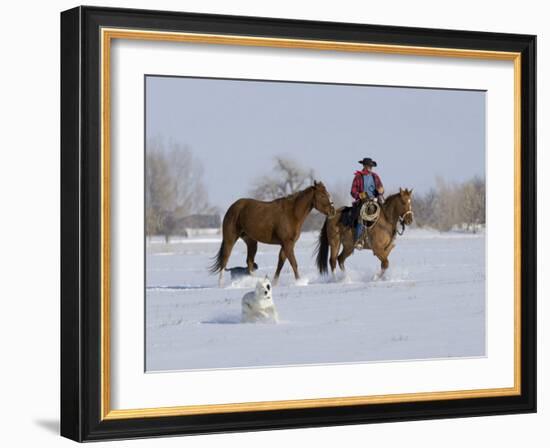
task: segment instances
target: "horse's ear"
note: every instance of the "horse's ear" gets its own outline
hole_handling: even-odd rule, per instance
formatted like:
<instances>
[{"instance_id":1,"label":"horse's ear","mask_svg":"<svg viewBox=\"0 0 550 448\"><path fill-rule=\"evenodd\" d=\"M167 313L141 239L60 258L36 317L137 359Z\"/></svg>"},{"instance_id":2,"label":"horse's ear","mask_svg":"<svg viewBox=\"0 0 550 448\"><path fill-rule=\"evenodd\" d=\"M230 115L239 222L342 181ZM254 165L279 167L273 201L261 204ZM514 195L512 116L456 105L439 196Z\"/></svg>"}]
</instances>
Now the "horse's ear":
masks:
<instances>
[{"instance_id":1,"label":"horse's ear","mask_svg":"<svg viewBox=\"0 0 550 448\"><path fill-rule=\"evenodd\" d=\"M313 180L313 186L317 186L317 184L318 184L316 180Z\"/></svg>"},{"instance_id":2,"label":"horse's ear","mask_svg":"<svg viewBox=\"0 0 550 448\"><path fill-rule=\"evenodd\" d=\"M399 194L403 194L403 191L401 186L399 189Z\"/></svg>"}]
</instances>

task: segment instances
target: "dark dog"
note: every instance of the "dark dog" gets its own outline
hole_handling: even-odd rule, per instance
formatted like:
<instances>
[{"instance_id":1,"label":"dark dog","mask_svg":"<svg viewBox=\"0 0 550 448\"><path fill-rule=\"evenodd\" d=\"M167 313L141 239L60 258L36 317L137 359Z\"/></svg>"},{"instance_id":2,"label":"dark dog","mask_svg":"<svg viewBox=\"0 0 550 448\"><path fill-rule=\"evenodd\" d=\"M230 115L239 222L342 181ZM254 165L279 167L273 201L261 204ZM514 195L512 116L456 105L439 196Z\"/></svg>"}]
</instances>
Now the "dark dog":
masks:
<instances>
[{"instance_id":1,"label":"dark dog","mask_svg":"<svg viewBox=\"0 0 550 448\"><path fill-rule=\"evenodd\" d=\"M252 272L249 272L248 268L246 267L239 267L227 268L224 270L230 272L232 281L233 280L238 279L247 276L252 275L250 274L258 269L258 267L257 263L254 263L253 266Z\"/></svg>"}]
</instances>

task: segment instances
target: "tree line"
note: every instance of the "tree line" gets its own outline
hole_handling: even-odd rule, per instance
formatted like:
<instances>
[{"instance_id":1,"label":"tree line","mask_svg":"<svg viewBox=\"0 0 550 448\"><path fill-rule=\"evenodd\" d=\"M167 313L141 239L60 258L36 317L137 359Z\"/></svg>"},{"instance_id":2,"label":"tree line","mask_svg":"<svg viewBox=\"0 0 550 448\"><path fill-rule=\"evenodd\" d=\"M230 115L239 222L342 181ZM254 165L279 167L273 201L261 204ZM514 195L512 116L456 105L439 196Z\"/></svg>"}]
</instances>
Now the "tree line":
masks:
<instances>
[{"instance_id":1,"label":"tree line","mask_svg":"<svg viewBox=\"0 0 550 448\"><path fill-rule=\"evenodd\" d=\"M413 198L413 208L415 216L415 225L419 227L429 227L441 231L447 231L459 227L475 233L479 228L485 224L485 180L479 177L475 177L463 183L449 183L441 178L436 178L436 186L424 194L414 193ZM274 165L270 175L261 176L255 182L250 191L251 196L258 199L270 200L296 192L312 184L315 174L313 170L302 167L295 161L287 157L277 156L274 160ZM351 204L350 190L351 180L350 185L344 184L326 185L331 194L336 207L347 205ZM306 220L303 227L304 231L321 229L325 217L314 210Z\"/></svg>"},{"instance_id":2,"label":"tree line","mask_svg":"<svg viewBox=\"0 0 550 448\"><path fill-rule=\"evenodd\" d=\"M454 228L458 228L475 233L486 223L486 194L485 179L476 176L462 183L450 183L441 178L436 178L436 187L421 195L415 193L413 197L413 206L416 225L420 227L430 227L442 231L448 231Z\"/></svg>"},{"instance_id":3,"label":"tree line","mask_svg":"<svg viewBox=\"0 0 550 448\"><path fill-rule=\"evenodd\" d=\"M203 168L188 146L174 143L167 146L161 139L154 139L147 142L145 170L146 235L164 235L167 241L170 236L182 231L182 222L202 223L197 225L219 226L220 221L220 211L209 203L207 191L203 181ZM469 231L475 232L485 224L485 180L479 177L475 177L463 183L450 183L441 178L437 178L435 187L422 194L415 192L413 196L413 207L416 226L433 228L443 232L459 227ZM311 185L315 179L314 169L306 168L290 157L276 156L273 160L273 168L253 181L248 193L250 197L262 200L272 200L297 192ZM349 185L342 183L325 185L331 194L336 207L352 204L349 191L352 180ZM303 231L319 230L322 226L325 217L314 209L303 224Z\"/></svg>"},{"instance_id":4,"label":"tree line","mask_svg":"<svg viewBox=\"0 0 550 448\"><path fill-rule=\"evenodd\" d=\"M203 182L203 168L201 162L196 159L188 146L173 143L167 146L160 138L147 141L145 163L145 230L147 236L156 235L164 235L166 239L178 231L178 222L195 214L207 215L220 212L209 203L207 191Z\"/></svg>"}]
</instances>

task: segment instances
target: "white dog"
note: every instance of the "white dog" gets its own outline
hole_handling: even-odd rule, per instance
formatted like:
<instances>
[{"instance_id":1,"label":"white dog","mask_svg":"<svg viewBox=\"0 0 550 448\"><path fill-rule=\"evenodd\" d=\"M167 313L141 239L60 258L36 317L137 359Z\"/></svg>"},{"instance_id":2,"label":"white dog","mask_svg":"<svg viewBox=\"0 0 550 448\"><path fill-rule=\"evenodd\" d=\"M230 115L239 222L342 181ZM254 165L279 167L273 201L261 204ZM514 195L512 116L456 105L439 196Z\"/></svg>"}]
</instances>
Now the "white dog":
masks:
<instances>
[{"instance_id":1,"label":"white dog","mask_svg":"<svg viewBox=\"0 0 550 448\"><path fill-rule=\"evenodd\" d=\"M257 322L265 322L278 323L278 314L275 307L272 296L272 287L269 279L266 275L265 279L259 280L257 283L255 291L252 291L245 294L242 299L242 322L250 323Z\"/></svg>"}]
</instances>

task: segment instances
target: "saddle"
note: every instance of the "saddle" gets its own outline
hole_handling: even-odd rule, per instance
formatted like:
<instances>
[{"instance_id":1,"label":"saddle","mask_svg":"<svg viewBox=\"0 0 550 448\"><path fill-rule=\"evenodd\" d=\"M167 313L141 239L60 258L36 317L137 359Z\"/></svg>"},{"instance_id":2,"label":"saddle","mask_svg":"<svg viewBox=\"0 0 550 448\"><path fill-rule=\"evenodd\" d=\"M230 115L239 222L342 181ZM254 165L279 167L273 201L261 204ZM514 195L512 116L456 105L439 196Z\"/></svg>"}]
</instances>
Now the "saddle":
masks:
<instances>
[{"instance_id":1,"label":"saddle","mask_svg":"<svg viewBox=\"0 0 550 448\"><path fill-rule=\"evenodd\" d=\"M356 225L360 212L360 204L356 204L356 205L344 207L341 213L340 221L344 226L352 228Z\"/></svg>"},{"instance_id":2,"label":"saddle","mask_svg":"<svg viewBox=\"0 0 550 448\"><path fill-rule=\"evenodd\" d=\"M378 219L380 211L380 205L374 201L369 201L362 203L360 202L351 206L345 207L342 211L340 221L346 227L354 228L360 218L367 227L370 227L376 223Z\"/></svg>"}]
</instances>

